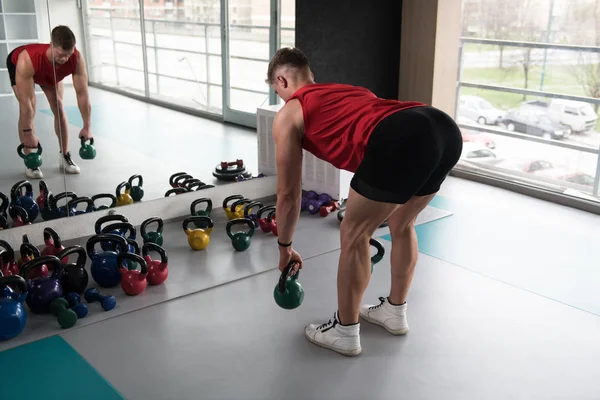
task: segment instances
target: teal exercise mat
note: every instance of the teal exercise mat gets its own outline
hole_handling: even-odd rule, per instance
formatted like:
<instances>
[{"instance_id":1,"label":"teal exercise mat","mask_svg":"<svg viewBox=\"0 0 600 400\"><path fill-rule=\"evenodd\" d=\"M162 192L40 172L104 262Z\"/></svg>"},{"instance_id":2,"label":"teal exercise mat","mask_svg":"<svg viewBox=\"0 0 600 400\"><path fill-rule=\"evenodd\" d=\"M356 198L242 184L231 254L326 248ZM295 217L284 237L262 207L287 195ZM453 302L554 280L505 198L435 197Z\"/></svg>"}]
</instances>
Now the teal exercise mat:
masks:
<instances>
[{"instance_id":1,"label":"teal exercise mat","mask_svg":"<svg viewBox=\"0 0 600 400\"><path fill-rule=\"evenodd\" d=\"M39 400L59 400L70 399L103 400L124 399L90 364L61 337L57 335L4 351L0 353L0 363L2 370L0 377L0 399Z\"/></svg>"}]
</instances>

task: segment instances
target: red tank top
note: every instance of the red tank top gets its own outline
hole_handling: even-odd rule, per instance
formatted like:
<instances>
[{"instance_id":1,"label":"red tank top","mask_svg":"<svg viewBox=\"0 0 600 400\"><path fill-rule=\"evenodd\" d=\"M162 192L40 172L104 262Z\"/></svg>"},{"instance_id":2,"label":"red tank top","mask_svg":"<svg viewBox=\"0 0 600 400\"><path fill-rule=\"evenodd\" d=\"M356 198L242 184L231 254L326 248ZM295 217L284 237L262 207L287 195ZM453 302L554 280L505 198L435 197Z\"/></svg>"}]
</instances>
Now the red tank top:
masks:
<instances>
[{"instance_id":1,"label":"red tank top","mask_svg":"<svg viewBox=\"0 0 600 400\"><path fill-rule=\"evenodd\" d=\"M363 159L366 145L371 134L378 123L387 116L401 110L426 105L418 102L393 100L379 98L366 88L343 84L328 83L324 84L309 84L297 90L288 100L298 99L302 106L304 118L304 127L303 148L319 158L340 169L355 172Z\"/></svg>"},{"instance_id":2,"label":"red tank top","mask_svg":"<svg viewBox=\"0 0 600 400\"><path fill-rule=\"evenodd\" d=\"M34 70L34 82L41 86L55 86L54 75L51 62L45 53L51 44L29 44L16 48L13 53L11 60L16 66L19 55L23 50L27 51L32 62ZM61 81L67 76L75 72L78 60L78 51L75 49L74 53L65 64L56 64L56 77L57 83Z\"/></svg>"}]
</instances>

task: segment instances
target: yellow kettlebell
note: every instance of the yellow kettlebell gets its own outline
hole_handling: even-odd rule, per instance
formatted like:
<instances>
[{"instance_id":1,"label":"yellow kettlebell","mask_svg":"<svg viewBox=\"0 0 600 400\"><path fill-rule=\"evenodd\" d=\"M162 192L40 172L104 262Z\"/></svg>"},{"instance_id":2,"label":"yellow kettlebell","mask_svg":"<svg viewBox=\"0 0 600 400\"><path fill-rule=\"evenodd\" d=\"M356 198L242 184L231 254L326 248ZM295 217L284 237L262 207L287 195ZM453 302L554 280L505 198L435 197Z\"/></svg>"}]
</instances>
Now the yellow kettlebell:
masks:
<instances>
[{"instance_id":1,"label":"yellow kettlebell","mask_svg":"<svg viewBox=\"0 0 600 400\"><path fill-rule=\"evenodd\" d=\"M243 199L237 201L232 204L230 208L230 211L234 219L244 218L244 205L252 203L252 200L247 198L243 198Z\"/></svg>"},{"instance_id":2,"label":"yellow kettlebell","mask_svg":"<svg viewBox=\"0 0 600 400\"><path fill-rule=\"evenodd\" d=\"M232 208L230 208L229 203L234 200L239 200L244 199L244 196L240 195L232 195L225 198L222 204L224 210L226 214L228 219L231 220L235 218L235 217L232 211Z\"/></svg>"},{"instance_id":3,"label":"yellow kettlebell","mask_svg":"<svg viewBox=\"0 0 600 400\"><path fill-rule=\"evenodd\" d=\"M213 220L208 216L191 216L184 219L182 226L184 231L188 237L188 245L194 250L203 250L209 245L210 239L210 235L214 226ZM189 223L195 223L201 226L207 226L207 228L203 228L189 229Z\"/></svg>"},{"instance_id":4,"label":"yellow kettlebell","mask_svg":"<svg viewBox=\"0 0 600 400\"><path fill-rule=\"evenodd\" d=\"M116 206L122 206L126 205L133 204L133 199L130 194L131 188L130 182L124 181L117 186L116 191L117 202ZM121 191L124 187L125 189L124 193L121 193Z\"/></svg>"}]
</instances>

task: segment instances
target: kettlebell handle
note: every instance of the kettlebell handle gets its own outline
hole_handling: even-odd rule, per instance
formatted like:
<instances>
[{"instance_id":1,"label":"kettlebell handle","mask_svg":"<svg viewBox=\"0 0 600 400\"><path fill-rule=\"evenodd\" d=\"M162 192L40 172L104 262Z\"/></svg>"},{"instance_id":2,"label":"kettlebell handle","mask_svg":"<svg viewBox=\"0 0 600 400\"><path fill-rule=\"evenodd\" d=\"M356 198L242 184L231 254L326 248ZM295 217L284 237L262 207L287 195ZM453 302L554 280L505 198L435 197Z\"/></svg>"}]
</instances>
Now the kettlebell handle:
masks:
<instances>
[{"instance_id":1,"label":"kettlebell handle","mask_svg":"<svg viewBox=\"0 0 600 400\"><path fill-rule=\"evenodd\" d=\"M261 202L259 201L255 201L251 202L244 207L244 217L248 218L250 214L250 212L253 208L258 207L259 209L260 210L263 206Z\"/></svg>"},{"instance_id":2,"label":"kettlebell handle","mask_svg":"<svg viewBox=\"0 0 600 400\"><path fill-rule=\"evenodd\" d=\"M147 264L144 258L137 254L126 252L120 252L117 256L117 264L119 268L130 269L122 264L125 259L139 263L141 270L141 274L147 274L148 272Z\"/></svg>"},{"instance_id":3,"label":"kettlebell handle","mask_svg":"<svg viewBox=\"0 0 600 400\"><path fill-rule=\"evenodd\" d=\"M175 184L175 179L180 176L188 174L185 172L179 172L174 174L169 178L169 183L172 188L176 188L177 187Z\"/></svg>"},{"instance_id":4,"label":"kettlebell handle","mask_svg":"<svg viewBox=\"0 0 600 400\"><path fill-rule=\"evenodd\" d=\"M75 265L79 268L84 268L86 261L87 257L85 249L82 247L77 245L73 245L65 248L55 255L62 263L62 260L72 254L79 254Z\"/></svg>"},{"instance_id":5,"label":"kettlebell handle","mask_svg":"<svg viewBox=\"0 0 600 400\"><path fill-rule=\"evenodd\" d=\"M267 221L271 222L275 217L276 219L276 210L272 210L272 212L271 210L267 216Z\"/></svg>"},{"instance_id":6,"label":"kettlebell handle","mask_svg":"<svg viewBox=\"0 0 600 400\"><path fill-rule=\"evenodd\" d=\"M9 208L9 214L12 219L15 220L20 217L23 223L27 223L30 222L29 219L29 215L27 211L23 207L17 206L13 206Z\"/></svg>"},{"instance_id":7,"label":"kettlebell handle","mask_svg":"<svg viewBox=\"0 0 600 400\"><path fill-rule=\"evenodd\" d=\"M281 294L285 293L286 286L286 282L289 274L293 267L298 264L296 261L291 261L284 269L281 274L278 285L278 289ZM299 273L299 269L293 277L292 275L292 279L297 280Z\"/></svg>"},{"instance_id":8,"label":"kettlebell handle","mask_svg":"<svg viewBox=\"0 0 600 400\"><path fill-rule=\"evenodd\" d=\"M176 195L190 192L191 191L186 188L180 187L176 187L171 189L166 192L164 197L169 197L173 194L177 194Z\"/></svg>"},{"instance_id":9,"label":"kettlebell handle","mask_svg":"<svg viewBox=\"0 0 600 400\"><path fill-rule=\"evenodd\" d=\"M25 195L29 197L33 197L33 188L32 184L28 181L27 180L23 180L18 182L13 186L12 192L13 190L15 197L20 197L21 195L20 193L21 189L25 188Z\"/></svg>"},{"instance_id":10,"label":"kettlebell handle","mask_svg":"<svg viewBox=\"0 0 600 400\"><path fill-rule=\"evenodd\" d=\"M128 232L129 230L129 238L135 238L136 236L136 230L134 226L130 223L128 222L117 222L112 224L108 225L103 228L102 229L101 233L108 233L114 231L119 231L123 232L127 230Z\"/></svg>"},{"instance_id":11,"label":"kettlebell handle","mask_svg":"<svg viewBox=\"0 0 600 400\"><path fill-rule=\"evenodd\" d=\"M14 250L10 244L4 240L0 240L0 247L5 249L5 252L2 253L1 257L4 264L8 264L10 261L14 260L15 254L14 255Z\"/></svg>"},{"instance_id":12,"label":"kettlebell handle","mask_svg":"<svg viewBox=\"0 0 600 400\"><path fill-rule=\"evenodd\" d=\"M32 244L27 242L25 242L21 244L20 249L20 254L21 258L25 258L23 257L28 256L35 258L37 258L41 256L41 254L38 248Z\"/></svg>"},{"instance_id":13,"label":"kettlebell handle","mask_svg":"<svg viewBox=\"0 0 600 400\"><path fill-rule=\"evenodd\" d=\"M28 290L27 283L25 279L21 275L17 275L3 276L0 275L0 287L10 285L15 285L21 290L21 295L19 301L24 303Z\"/></svg>"},{"instance_id":14,"label":"kettlebell handle","mask_svg":"<svg viewBox=\"0 0 600 400\"><path fill-rule=\"evenodd\" d=\"M4 193L0 192L0 212L1 214L5 214L8 207L10 203L8 198Z\"/></svg>"},{"instance_id":15,"label":"kettlebell handle","mask_svg":"<svg viewBox=\"0 0 600 400\"><path fill-rule=\"evenodd\" d=\"M108 193L104 193L100 194L97 194L91 197L92 200L94 204L95 209L96 208L96 204L95 206L96 200L97 200L101 198L106 198L111 200L111 204L110 204L109 208L113 208L116 207L116 203L117 201L116 197L112 194Z\"/></svg>"},{"instance_id":16,"label":"kettlebell handle","mask_svg":"<svg viewBox=\"0 0 600 400\"><path fill-rule=\"evenodd\" d=\"M174 179L175 188L176 187L183 187L182 183L186 180L191 179L193 179L193 176L186 173L186 174L181 175Z\"/></svg>"},{"instance_id":17,"label":"kettlebell handle","mask_svg":"<svg viewBox=\"0 0 600 400\"><path fill-rule=\"evenodd\" d=\"M258 219L262 218L262 216L265 212L277 209L275 205L266 205L268 206L261 207L256 214Z\"/></svg>"},{"instance_id":18,"label":"kettlebell handle","mask_svg":"<svg viewBox=\"0 0 600 400\"><path fill-rule=\"evenodd\" d=\"M87 253L92 260L93 255L98 254L94 251L94 247L97 243L106 242L110 242L119 245L118 252L125 252L128 250L128 246L127 242L123 236L117 234L109 233L100 233L102 234L97 234L89 238L86 244L86 249Z\"/></svg>"},{"instance_id":19,"label":"kettlebell handle","mask_svg":"<svg viewBox=\"0 0 600 400\"><path fill-rule=\"evenodd\" d=\"M189 230L188 225L193 222L204 222L208 223L208 228L202 229L204 231L205 229L208 230L212 229L214 227L214 223L211 217L205 216L190 216L184 219L182 224L183 230L187 232Z\"/></svg>"},{"instance_id":20,"label":"kettlebell handle","mask_svg":"<svg viewBox=\"0 0 600 400\"><path fill-rule=\"evenodd\" d=\"M50 240L52 240L53 244L55 248L60 248L62 245L60 237L56 231L53 228L49 227L45 227L43 233L44 241L46 242Z\"/></svg>"},{"instance_id":21,"label":"kettlebell handle","mask_svg":"<svg viewBox=\"0 0 600 400\"><path fill-rule=\"evenodd\" d=\"M164 224L162 218L156 216L147 219L143 221L140 227L140 231L142 236L145 236L147 233L147 227L151 224L157 222L158 226L156 231L160 233L163 231Z\"/></svg>"},{"instance_id":22,"label":"kettlebell handle","mask_svg":"<svg viewBox=\"0 0 600 400\"><path fill-rule=\"evenodd\" d=\"M156 244L151 242L146 242L142 247L142 253L143 257L147 257L151 251L155 251L156 252L160 255L161 259L161 263L165 264L168 263L168 257L164 248Z\"/></svg>"},{"instance_id":23,"label":"kettlebell handle","mask_svg":"<svg viewBox=\"0 0 600 400\"><path fill-rule=\"evenodd\" d=\"M131 188L132 186L133 188L133 182L136 178L139 181L137 186L143 187L143 178L141 175L137 174L138 175L133 175L129 178L128 182Z\"/></svg>"},{"instance_id":24,"label":"kettlebell handle","mask_svg":"<svg viewBox=\"0 0 600 400\"><path fill-rule=\"evenodd\" d=\"M246 234L251 237L254 234L255 228L254 222L249 218L243 217L245 218L236 218L231 220L227 222L226 227L226 232L228 236L232 239L233 238L233 234L231 232L232 227L235 225L239 225L244 224L248 226L249 230Z\"/></svg>"},{"instance_id":25,"label":"kettlebell handle","mask_svg":"<svg viewBox=\"0 0 600 400\"><path fill-rule=\"evenodd\" d=\"M98 219L95 224L95 232L98 234L102 233L102 225L107 222L117 221L122 222L128 222L128 220L124 215L118 214L113 214L111 215L106 215ZM116 201L115 199L115 203L116 205Z\"/></svg>"},{"instance_id":26,"label":"kettlebell handle","mask_svg":"<svg viewBox=\"0 0 600 400\"><path fill-rule=\"evenodd\" d=\"M78 198L77 194L73 192L68 191L66 192L61 192L56 195L52 197L51 204L51 208L56 209L58 208L58 204L57 206L58 201L62 199L67 197L71 200L74 200ZM67 205L69 201L69 200L67 200Z\"/></svg>"},{"instance_id":27,"label":"kettlebell handle","mask_svg":"<svg viewBox=\"0 0 600 400\"><path fill-rule=\"evenodd\" d=\"M80 138L81 147L84 147L82 146L86 145L86 140L82 135ZM94 144L94 139L93 137L88 141L90 142L89 145L93 146Z\"/></svg>"},{"instance_id":28,"label":"kettlebell handle","mask_svg":"<svg viewBox=\"0 0 600 400\"><path fill-rule=\"evenodd\" d=\"M17 148L18 155L22 157L20 158L25 158L26 155L23 152L23 150L25 146L22 142ZM43 149L40 142L38 140L37 153L39 155L41 155L43 151Z\"/></svg>"},{"instance_id":29,"label":"kettlebell handle","mask_svg":"<svg viewBox=\"0 0 600 400\"><path fill-rule=\"evenodd\" d=\"M140 249L139 244L133 239L130 238L126 239L127 242L130 247L133 247L134 251L132 252L135 254L140 254Z\"/></svg>"},{"instance_id":30,"label":"kettlebell handle","mask_svg":"<svg viewBox=\"0 0 600 400\"><path fill-rule=\"evenodd\" d=\"M252 200L248 198L242 198L242 199L235 201L230 207L231 212L237 212L237 210L238 206L246 204L252 203Z\"/></svg>"},{"instance_id":31,"label":"kettlebell handle","mask_svg":"<svg viewBox=\"0 0 600 400\"><path fill-rule=\"evenodd\" d=\"M57 279L61 278L63 270L63 266L59 258L55 256L51 255L46 255L35 258L22 265L19 271L19 275L27 280L27 278L32 269L38 267L42 265L47 265L49 268L53 270L52 276ZM51 264L54 268L50 268Z\"/></svg>"},{"instance_id":32,"label":"kettlebell handle","mask_svg":"<svg viewBox=\"0 0 600 400\"><path fill-rule=\"evenodd\" d=\"M371 246L375 247L377 249L377 253L371 257L371 264L373 265L381 261L382 260L385 253L385 250L381 242L373 238L371 238L369 242Z\"/></svg>"},{"instance_id":33,"label":"kettlebell handle","mask_svg":"<svg viewBox=\"0 0 600 400\"><path fill-rule=\"evenodd\" d=\"M195 200L191 203L190 207L190 211L191 215L195 215L196 214L198 205L205 203L207 203L206 209L204 211L209 215L212 211L212 200L209 198L201 198L196 200Z\"/></svg>"},{"instance_id":34,"label":"kettlebell handle","mask_svg":"<svg viewBox=\"0 0 600 400\"><path fill-rule=\"evenodd\" d=\"M90 197L84 196L83 197L79 197L67 201L67 208L70 209L76 209L76 206L81 203L87 203L86 211L84 212L91 212L94 208L94 202Z\"/></svg>"},{"instance_id":35,"label":"kettlebell handle","mask_svg":"<svg viewBox=\"0 0 600 400\"><path fill-rule=\"evenodd\" d=\"M122 194L126 193L131 190L131 186L129 182L126 181L122 181L116 188L116 195L117 197L121 195ZM124 187L125 188L125 192L123 193L121 193L121 191Z\"/></svg>"},{"instance_id":36,"label":"kettlebell handle","mask_svg":"<svg viewBox=\"0 0 600 400\"><path fill-rule=\"evenodd\" d=\"M231 195L225 198L223 201L222 205L223 209L225 209L229 207L229 203L234 200L240 200L244 198L244 196L236 194L237 195Z\"/></svg>"}]
</instances>

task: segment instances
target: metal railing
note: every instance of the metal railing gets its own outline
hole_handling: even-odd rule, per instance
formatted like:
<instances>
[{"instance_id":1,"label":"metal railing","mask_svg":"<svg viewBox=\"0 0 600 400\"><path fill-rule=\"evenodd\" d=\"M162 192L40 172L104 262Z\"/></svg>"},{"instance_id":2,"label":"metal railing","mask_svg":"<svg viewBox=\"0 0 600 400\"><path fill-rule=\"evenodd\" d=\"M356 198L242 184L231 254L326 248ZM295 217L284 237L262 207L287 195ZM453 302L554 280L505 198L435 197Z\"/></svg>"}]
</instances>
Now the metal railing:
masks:
<instances>
[{"instance_id":1,"label":"metal railing","mask_svg":"<svg viewBox=\"0 0 600 400\"><path fill-rule=\"evenodd\" d=\"M108 17L92 17L87 21L91 28L90 22L97 22L101 21L107 23L111 33L111 36L89 33L89 39L108 39L112 41L113 49L114 63L105 62L93 63L92 67L97 65L114 67L117 80L119 83L119 68L143 73L145 78L149 75L184 81L192 83L206 85L207 109L210 109L210 97L211 87L222 88L223 84L211 82L210 75L210 65L209 56L222 57L222 53L209 52L209 28L220 28L221 24L187 21L182 21L152 18L144 18L142 23L140 18L125 17L112 15L114 10L120 10L124 8L117 8L89 7L89 10L103 11L107 13ZM175 51L179 53L194 55L204 55L206 59L207 80L192 79L184 77L171 75L159 72L158 50ZM187 50L175 47L157 46L157 24L180 26L191 26L203 29L204 47L207 51ZM120 64L117 58L116 44L128 45L142 48L154 49L154 73L147 68L135 68ZM140 34L143 39L142 43L138 43L116 40L113 21L120 20L139 23ZM230 89L269 96L269 90L259 90L229 85ZM240 29L262 29L269 30L271 26L230 24L229 28ZM231 55L230 53L229 59L263 62L268 63L269 59ZM248 41L269 43L269 38L249 38ZM147 33L152 33L153 37L152 44L147 43L145 38ZM286 32L295 32L294 28L281 27L280 30ZM151 29L147 29L149 23Z\"/></svg>"},{"instance_id":2,"label":"metal railing","mask_svg":"<svg viewBox=\"0 0 600 400\"><path fill-rule=\"evenodd\" d=\"M471 82L462 80L463 70L464 46L469 43L494 46L541 49L560 50L579 52L600 53L600 47L568 45L501 40L497 40L461 37L459 47L458 73L456 93L455 118L459 117L459 104L461 88L473 88L501 92L535 96L546 98L552 98L577 101L596 105L600 105L600 99L582 96L577 96L551 92ZM580 144L566 143L561 141L528 135L502 129L458 122L459 127L492 134L540 143L547 145L596 155L597 159L592 194L598 197L600 188L600 145L598 148ZM485 166L484 168L493 171L498 168ZM514 172L515 178L521 174ZM546 181L547 179L540 178L539 181ZM477 167L484 167L478 163Z\"/></svg>"}]
</instances>

